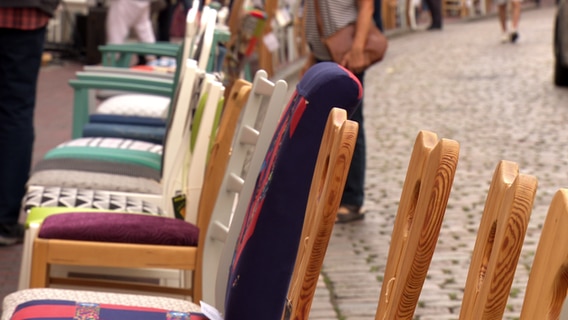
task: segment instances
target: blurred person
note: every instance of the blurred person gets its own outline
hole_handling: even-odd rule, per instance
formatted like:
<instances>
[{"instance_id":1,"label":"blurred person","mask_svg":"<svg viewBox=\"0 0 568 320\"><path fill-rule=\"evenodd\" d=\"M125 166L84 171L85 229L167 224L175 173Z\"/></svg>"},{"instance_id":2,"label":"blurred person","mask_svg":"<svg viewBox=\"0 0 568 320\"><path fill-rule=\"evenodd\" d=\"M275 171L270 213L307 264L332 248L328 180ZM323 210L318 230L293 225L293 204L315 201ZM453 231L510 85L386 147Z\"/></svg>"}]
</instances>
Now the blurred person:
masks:
<instances>
[{"instance_id":1,"label":"blurred person","mask_svg":"<svg viewBox=\"0 0 568 320\"><path fill-rule=\"evenodd\" d=\"M10 245L22 242L24 230L22 225L18 223L21 203L24 193L31 165L34 137L34 112L36 100L37 81L41 64L47 24L61 0L1 0L0 5L0 150L4 151L4 156L0 157L0 245Z\"/></svg>"},{"instance_id":2,"label":"blurred person","mask_svg":"<svg viewBox=\"0 0 568 320\"><path fill-rule=\"evenodd\" d=\"M500 26L502 31L501 42L505 43L510 42L514 43L518 40L519 36L518 29L520 19L521 11L521 0L510 0L511 8L511 26L510 33L507 27L507 12L508 0L495 0L495 2L498 7L498 14Z\"/></svg>"},{"instance_id":3,"label":"blurred person","mask_svg":"<svg viewBox=\"0 0 568 320\"><path fill-rule=\"evenodd\" d=\"M374 0L305 0L305 36L310 49L310 56L301 72L302 74L315 63L326 61L332 61L329 51L321 39L330 35L348 24L356 23L356 30L353 45L349 53L347 65L363 85L364 73L364 47L368 30L373 23ZM363 102L350 118L359 123L359 129L355 149L337 216L336 222L343 223L359 220L364 218L363 210L366 161L366 151L363 112ZM315 12L318 8L321 19L321 35L318 27L317 16Z\"/></svg>"},{"instance_id":4,"label":"blurred person","mask_svg":"<svg viewBox=\"0 0 568 320\"><path fill-rule=\"evenodd\" d=\"M108 10L106 22L106 36L107 44L120 44L125 43L131 29L133 28L139 41L145 43L153 43L156 41L151 20L150 12L151 8L151 0L110 0ZM139 61L139 64L145 64L145 61ZM147 56L146 58L151 59L155 57Z\"/></svg>"},{"instance_id":5,"label":"blurred person","mask_svg":"<svg viewBox=\"0 0 568 320\"><path fill-rule=\"evenodd\" d=\"M443 25L442 20L442 9L441 0L424 0L425 3L428 8L429 11L431 16L431 23L427 30L433 31L437 30L441 30Z\"/></svg>"}]
</instances>

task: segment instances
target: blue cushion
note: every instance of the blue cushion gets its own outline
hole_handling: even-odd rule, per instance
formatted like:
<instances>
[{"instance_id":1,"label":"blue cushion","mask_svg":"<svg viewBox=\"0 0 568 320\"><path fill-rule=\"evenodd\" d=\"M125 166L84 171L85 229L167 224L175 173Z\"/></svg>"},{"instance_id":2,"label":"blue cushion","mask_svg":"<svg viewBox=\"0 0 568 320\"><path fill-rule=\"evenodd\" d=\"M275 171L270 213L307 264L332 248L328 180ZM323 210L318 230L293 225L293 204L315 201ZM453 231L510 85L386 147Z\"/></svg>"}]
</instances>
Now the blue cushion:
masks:
<instances>
[{"instance_id":1,"label":"blue cushion","mask_svg":"<svg viewBox=\"0 0 568 320\"><path fill-rule=\"evenodd\" d=\"M166 127L166 120L159 118L154 117L134 116L130 116L110 114L92 114L89 118L89 123L102 123L121 124L140 125L147 126Z\"/></svg>"},{"instance_id":2,"label":"blue cushion","mask_svg":"<svg viewBox=\"0 0 568 320\"><path fill-rule=\"evenodd\" d=\"M284 112L267 153L252 196L234 254L228 281L225 309L225 320L246 319L280 320L284 309L287 292L297 253L313 172L326 122L330 111L334 107L345 108L350 116L360 104L363 93L361 84L350 72L334 63L324 62L313 66L304 76L298 85L289 105Z\"/></svg>"},{"instance_id":3,"label":"blue cushion","mask_svg":"<svg viewBox=\"0 0 568 320\"><path fill-rule=\"evenodd\" d=\"M84 126L83 133L83 137L115 137L149 142L159 144L163 143L166 131L166 127L125 124L101 123L89 123Z\"/></svg>"}]
</instances>

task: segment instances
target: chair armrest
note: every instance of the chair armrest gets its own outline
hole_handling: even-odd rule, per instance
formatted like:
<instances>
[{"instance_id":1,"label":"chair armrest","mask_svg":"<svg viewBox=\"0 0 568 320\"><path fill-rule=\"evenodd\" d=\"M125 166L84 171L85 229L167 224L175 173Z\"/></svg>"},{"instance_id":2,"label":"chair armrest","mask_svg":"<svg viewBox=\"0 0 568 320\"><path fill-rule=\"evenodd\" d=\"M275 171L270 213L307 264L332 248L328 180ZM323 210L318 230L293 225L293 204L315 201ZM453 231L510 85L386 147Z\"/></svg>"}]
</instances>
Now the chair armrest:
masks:
<instances>
[{"instance_id":1,"label":"chair armrest","mask_svg":"<svg viewBox=\"0 0 568 320\"><path fill-rule=\"evenodd\" d=\"M91 90L96 89L103 89L125 91L136 93L151 94L167 97L171 97L173 88L172 86L166 87L162 84L161 86L155 85L149 81L146 82L142 81L135 83L124 81L111 81L107 79L97 79L92 78L88 79L73 79L69 81L70 86L74 88L73 122L72 137L75 138L81 137L84 125L88 122L90 101L91 103L90 94Z\"/></svg>"}]
</instances>

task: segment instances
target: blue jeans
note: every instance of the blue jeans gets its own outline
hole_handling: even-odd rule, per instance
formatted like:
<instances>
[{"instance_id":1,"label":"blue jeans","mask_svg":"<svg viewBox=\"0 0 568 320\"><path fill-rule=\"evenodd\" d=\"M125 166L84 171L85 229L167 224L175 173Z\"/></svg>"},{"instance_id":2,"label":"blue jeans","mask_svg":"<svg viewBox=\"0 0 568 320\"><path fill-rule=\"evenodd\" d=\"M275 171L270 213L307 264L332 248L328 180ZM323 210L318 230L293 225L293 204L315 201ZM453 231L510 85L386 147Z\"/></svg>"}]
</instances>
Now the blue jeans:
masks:
<instances>
[{"instance_id":1,"label":"blue jeans","mask_svg":"<svg viewBox=\"0 0 568 320\"><path fill-rule=\"evenodd\" d=\"M346 183L341 202L342 205L350 205L360 207L364 204L364 194L366 162L366 150L365 135L363 113L363 100L360 105L349 119L357 122L359 125L359 129L353 156ZM354 74L357 76L364 88L364 72L359 74Z\"/></svg>"},{"instance_id":2,"label":"blue jeans","mask_svg":"<svg viewBox=\"0 0 568 320\"><path fill-rule=\"evenodd\" d=\"M18 221L22 198L25 192L25 185L28 179L32 156L34 137L34 130L33 121L37 82L46 32L45 28L28 31L4 28L0 28L0 149L4 153L0 158L0 223L12 224Z\"/></svg>"}]
</instances>

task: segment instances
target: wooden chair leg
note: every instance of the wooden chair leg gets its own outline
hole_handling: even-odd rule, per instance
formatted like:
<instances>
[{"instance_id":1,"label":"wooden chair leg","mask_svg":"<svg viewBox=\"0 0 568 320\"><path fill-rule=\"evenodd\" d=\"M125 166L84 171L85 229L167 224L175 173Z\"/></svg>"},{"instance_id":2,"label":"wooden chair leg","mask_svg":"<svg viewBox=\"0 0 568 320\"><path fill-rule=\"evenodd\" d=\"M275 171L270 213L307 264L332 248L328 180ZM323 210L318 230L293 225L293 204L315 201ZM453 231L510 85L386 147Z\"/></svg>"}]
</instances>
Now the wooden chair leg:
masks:
<instances>
[{"instance_id":1,"label":"wooden chair leg","mask_svg":"<svg viewBox=\"0 0 568 320\"><path fill-rule=\"evenodd\" d=\"M50 266L47 259L49 251L49 243L47 240L37 239L37 237L34 241L31 267L30 284L30 288L47 288L49 285L49 280Z\"/></svg>"}]
</instances>

